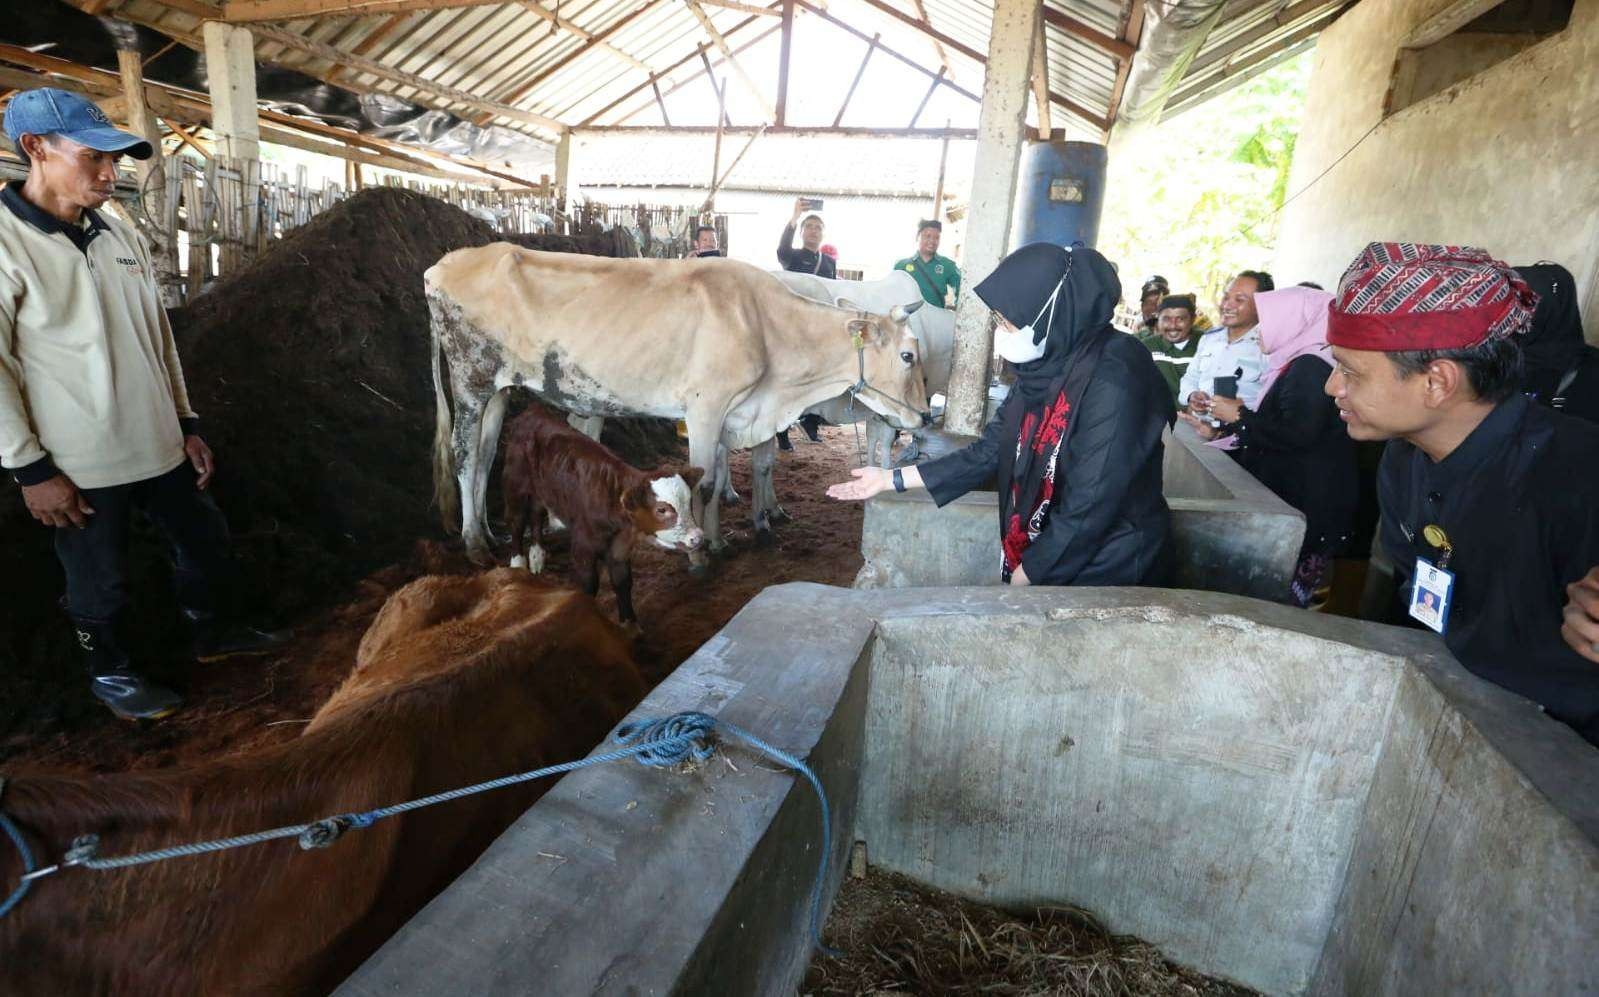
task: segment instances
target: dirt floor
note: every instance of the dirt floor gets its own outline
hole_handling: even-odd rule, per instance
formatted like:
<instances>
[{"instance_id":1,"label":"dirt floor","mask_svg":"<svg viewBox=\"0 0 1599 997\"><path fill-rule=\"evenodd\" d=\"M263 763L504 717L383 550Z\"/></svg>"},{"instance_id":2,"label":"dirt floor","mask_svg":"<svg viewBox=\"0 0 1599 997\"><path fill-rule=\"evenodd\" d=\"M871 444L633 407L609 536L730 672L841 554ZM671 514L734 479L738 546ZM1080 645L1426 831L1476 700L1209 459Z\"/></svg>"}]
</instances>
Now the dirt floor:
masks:
<instances>
[{"instance_id":1,"label":"dirt floor","mask_svg":"<svg viewBox=\"0 0 1599 997\"><path fill-rule=\"evenodd\" d=\"M843 952L840 957L816 956L799 991L806 995L919 995L989 994L1007 997L1132 997L1247 997L1255 991L1189 971L1167 961L1155 947L1133 938L1109 935L1087 912L1073 908L1046 908L1015 914L974 903L891 874L871 869L864 878L845 879L824 930L824 941Z\"/></svg>"},{"instance_id":2,"label":"dirt floor","mask_svg":"<svg viewBox=\"0 0 1599 997\"><path fill-rule=\"evenodd\" d=\"M297 638L278 655L189 668L173 675L189 701L183 712L158 723L121 722L91 703L80 682L71 683L85 701L70 727L31 724L0 741L0 762L97 771L119 771L177 764L293 737L350 669L359 638L389 592L420 574L472 571L456 541L423 540L400 561L342 589L338 606L293 617ZM850 429L822 429L824 445L811 444L794 432L796 451L781 454L775 479L780 501L794 519L778 527L774 546L756 547L748 503L750 481L748 453L733 456L733 480L744 499L724 512L723 525L730 546L707 581L690 578L686 556L643 545L635 552L635 605L644 630L637 642L638 660L652 687L726 623L751 598L766 586L801 579L847 586L860 566L861 505L830 501L821 493L828 482L844 479L855 464L854 437ZM569 565L565 534L550 536L547 573L566 579ZM614 615L614 599L602 582L600 605Z\"/></svg>"}]
</instances>

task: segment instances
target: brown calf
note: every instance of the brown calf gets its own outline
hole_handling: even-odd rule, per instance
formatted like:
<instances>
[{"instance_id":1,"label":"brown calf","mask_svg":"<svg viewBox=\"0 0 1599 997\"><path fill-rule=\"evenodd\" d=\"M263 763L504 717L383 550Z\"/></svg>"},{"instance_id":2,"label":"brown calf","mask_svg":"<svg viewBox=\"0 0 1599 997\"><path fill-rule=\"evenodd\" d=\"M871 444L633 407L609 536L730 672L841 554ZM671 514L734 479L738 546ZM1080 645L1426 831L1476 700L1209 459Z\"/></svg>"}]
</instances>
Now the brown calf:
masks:
<instances>
[{"instance_id":1,"label":"brown calf","mask_svg":"<svg viewBox=\"0 0 1599 997\"><path fill-rule=\"evenodd\" d=\"M107 856L251 832L389 804L582 756L642 697L644 687L623 636L586 598L504 568L470 578L430 576L393 594L361 642L354 671L296 740L185 769L104 776L12 776L0 802L45 862L57 861L77 833L96 832ZM117 871L68 869L38 881L19 907L0 922L0 991L9 994L325 994L476 858L485 847L552 784L543 779L382 820L321 850L302 851L292 839ZM20 864L9 843L0 837L0 894L16 884Z\"/></svg>"},{"instance_id":2,"label":"brown calf","mask_svg":"<svg viewBox=\"0 0 1599 997\"><path fill-rule=\"evenodd\" d=\"M510 423L506 435L502 488L514 555L511 564L538 573L543 569L542 512L546 508L570 527L572 564L581 588L592 596L598 589L599 559L603 556L617 599L620 621L632 624L636 619L631 600L631 548L636 539L649 535L662 547L692 552L702 546L704 535L691 516L691 494L703 472L697 468L655 475L632 468L604 446L570 426L565 419L534 402ZM524 535L531 531L531 544L522 556Z\"/></svg>"}]
</instances>

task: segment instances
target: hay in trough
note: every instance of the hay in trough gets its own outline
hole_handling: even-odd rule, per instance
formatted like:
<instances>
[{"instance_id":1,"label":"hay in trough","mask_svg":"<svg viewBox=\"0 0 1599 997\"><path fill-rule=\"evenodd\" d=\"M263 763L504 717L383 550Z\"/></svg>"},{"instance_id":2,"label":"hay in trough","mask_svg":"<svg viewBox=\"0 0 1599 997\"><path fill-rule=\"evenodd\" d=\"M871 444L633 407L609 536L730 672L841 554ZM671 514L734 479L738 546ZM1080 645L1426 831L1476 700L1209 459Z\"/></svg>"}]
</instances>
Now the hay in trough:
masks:
<instances>
[{"instance_id":1,"label":"hay in trough","mask_svg":"<svg viewBox=\"0 0 1599 997\"><path fill-rule=\"evenodd\" d=\"M816 955L799 991L808 995L920 995L984 994L1017 997L1243 997L1256 991L1204 976L1171 963L1154 946L1134 938L1109 935L1087 911L1069 907L1040 908L1026 913L1011 913L974 903L894 874L872 870L863 878L846 878L824 931L824 940L844 953L838 958Z\"/></svg>"}]
</instances>

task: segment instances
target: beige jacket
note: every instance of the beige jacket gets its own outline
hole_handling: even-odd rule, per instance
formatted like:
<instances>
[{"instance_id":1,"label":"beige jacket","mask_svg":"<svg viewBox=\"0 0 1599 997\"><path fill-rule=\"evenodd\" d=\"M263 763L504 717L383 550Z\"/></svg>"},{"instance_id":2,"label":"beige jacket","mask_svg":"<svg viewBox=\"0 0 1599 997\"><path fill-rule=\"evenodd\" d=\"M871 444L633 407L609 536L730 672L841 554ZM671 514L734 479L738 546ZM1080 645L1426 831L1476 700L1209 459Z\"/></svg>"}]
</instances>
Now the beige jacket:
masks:
<instances>
[{"instance_id":1,"label":"beige jacket","mask_svg":"<svg viewBox=\"0 0 1599 997\"><path fill-rule=\"evenodd\" d=\"M194 420L171 328L159 300L151 257L131 227L103 212L87 211L81 228L74 230L22 198L19 183L0 190L0 461L24 485L46 480L58 469L81 488L99 488L142 480L168 472L184 460L182 420Z\"/></svg>"}]
</instances>

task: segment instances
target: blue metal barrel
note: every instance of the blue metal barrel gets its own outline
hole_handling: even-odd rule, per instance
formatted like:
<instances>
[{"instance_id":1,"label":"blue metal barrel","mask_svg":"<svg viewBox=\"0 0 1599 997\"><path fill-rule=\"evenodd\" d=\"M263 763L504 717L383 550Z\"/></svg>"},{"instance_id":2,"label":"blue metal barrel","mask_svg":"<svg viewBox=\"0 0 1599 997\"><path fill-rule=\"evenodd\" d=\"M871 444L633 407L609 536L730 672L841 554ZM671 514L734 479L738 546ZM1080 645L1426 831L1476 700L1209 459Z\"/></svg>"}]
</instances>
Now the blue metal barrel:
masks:
<instances>
[{"instance_id":1,"label":"blue metal barrel","mask_svg":"<svg viewBox=\"0 0 1599 997\"><path fill-rule=\"evenodd\" d=\"M1103 201L1106 160L1106 147L1093 142L1062 141L1030 142L1023 149L1012 234L1012 248L1040 241L1069 246L1078 241L1089 247L1095 246Z\"/></svg>"}]
</instances>

